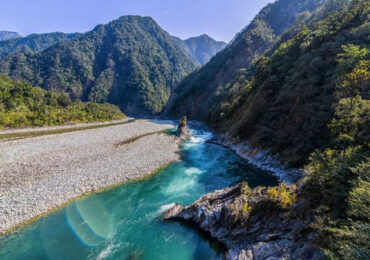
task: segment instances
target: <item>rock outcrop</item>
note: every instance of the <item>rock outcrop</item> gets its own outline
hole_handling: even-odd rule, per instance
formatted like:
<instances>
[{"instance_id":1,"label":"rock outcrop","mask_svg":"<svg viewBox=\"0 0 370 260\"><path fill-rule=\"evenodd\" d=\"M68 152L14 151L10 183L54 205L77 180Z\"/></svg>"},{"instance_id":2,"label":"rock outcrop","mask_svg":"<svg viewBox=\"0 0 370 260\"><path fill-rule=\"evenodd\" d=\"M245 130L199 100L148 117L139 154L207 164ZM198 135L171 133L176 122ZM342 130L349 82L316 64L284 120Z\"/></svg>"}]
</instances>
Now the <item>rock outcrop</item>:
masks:
<instances>
[{"instance_id":1,"label":"rock outcrop","mask_svg":"<svg viewBox=\"0 0 370 260\"><path fill-rule=\"evenodd\" d=\"M186 139L189 138L189 129L187 125L187 120L186 116L183 116L179 122L178 127L176 133L176 135L182 139Z\"/></svg>"},{"instance_id":2,"label":"rock outcrop","mask_svg":"<svg viewBox=\"0 0 370 260\"><path fill-rule=\"evenodd\" d=\"M303 199L296 200L297 192L296 186L289 186L282 184L278 187L259 187L252 190L244 182L231 188L216 191L204 196L190 206L184 207L177 204L166 212L163 217L166 221L183 221L195 224L208 233L227 247L226 259L238 259L242 260L253 259L324 259L324 254L314 243L316 233L307 226L313 219L313 215L309 207L309 201Z\"/></svg>"}]
</instances>

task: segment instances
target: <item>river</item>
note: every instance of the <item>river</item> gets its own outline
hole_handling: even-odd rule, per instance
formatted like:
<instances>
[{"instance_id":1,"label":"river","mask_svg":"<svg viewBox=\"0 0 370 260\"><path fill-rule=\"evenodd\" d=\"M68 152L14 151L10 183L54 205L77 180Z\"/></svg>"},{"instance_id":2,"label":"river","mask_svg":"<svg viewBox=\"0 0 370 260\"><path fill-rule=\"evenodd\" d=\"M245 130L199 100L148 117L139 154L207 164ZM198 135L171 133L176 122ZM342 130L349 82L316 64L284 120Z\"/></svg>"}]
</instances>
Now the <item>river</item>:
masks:
<instances>
[{"instance_id":1,"label":"river","mask_svg":"<svg viewBox=\"0 0 370 260\"><path fill-rule=\"evenodd\" d=\"M204 142L212 135L205 130L193 130L191 138L182 145L181 152L181 161L170 165L158 173L143 180L125 184L116 188L82 198L51 214L13 233L0 238L0 259L151 259L223 259L223 247L188 225L181 223L167 223L162 221L161 216L163 212L175 203L186 205L191 203L206 193L232 185L244 180L252 187L263 185L268 186L278 185L278 179L270 173L260 170L240 159L236 154L221 146Z\"/></svg>"}]
</instances>

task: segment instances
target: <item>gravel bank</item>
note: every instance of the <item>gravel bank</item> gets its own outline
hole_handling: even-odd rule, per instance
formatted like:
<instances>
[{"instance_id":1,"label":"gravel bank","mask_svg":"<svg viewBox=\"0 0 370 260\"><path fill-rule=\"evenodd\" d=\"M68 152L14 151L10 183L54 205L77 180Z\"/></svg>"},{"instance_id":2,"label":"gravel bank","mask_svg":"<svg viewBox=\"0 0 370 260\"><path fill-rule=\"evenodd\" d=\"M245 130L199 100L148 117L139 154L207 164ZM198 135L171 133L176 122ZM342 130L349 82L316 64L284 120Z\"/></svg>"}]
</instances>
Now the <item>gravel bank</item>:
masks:
<instances>
[{"instance_id":1,"label":"gravel bank","mask_svg":"<svg viewBox=\"0 0 370 260\"><path fill-rule=\"evenodd\" d=\"M79 196L96 190L129 180L139 178L148 174L168 163L178 160L179 141L175 137L160 133L145 136L128 144L117 146L117 144L131 138L174 127L170 122L159 122L144 120L139 120L134 122L126 124L77 132L54 135L4 142L0 142L0 234L9 229Z\"/></svg>"}]
</instances>

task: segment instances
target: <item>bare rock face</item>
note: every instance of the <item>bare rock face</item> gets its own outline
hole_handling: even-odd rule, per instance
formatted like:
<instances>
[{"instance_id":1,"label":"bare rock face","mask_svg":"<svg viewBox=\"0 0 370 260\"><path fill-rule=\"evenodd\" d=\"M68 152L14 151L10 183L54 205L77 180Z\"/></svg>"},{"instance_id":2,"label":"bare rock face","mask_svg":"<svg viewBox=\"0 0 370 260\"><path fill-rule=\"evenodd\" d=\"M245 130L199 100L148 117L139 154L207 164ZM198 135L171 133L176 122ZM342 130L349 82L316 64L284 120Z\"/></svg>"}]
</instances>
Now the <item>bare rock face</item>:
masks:
<instances>
[{"instance_id":1,"label":"bare rock face","mask_svg":"<svg viewBox=\"0 0 370 260\"><path fill-rule=\"evenodd\" d=\"M183 116L179 122L177 132L176 130L176 135L183 139L185 139L189 138L189 129L187 125L187 120L186 116Z\"/></svg>"},{"instance_id":2,"label":"bare rock face","mask_svg":"<svg viewBox=\"0 0 370 260\"><path fill-rule=\"evenodd\" d=\"M324 259L324 253L312 243L316 235L307 225L313 218L306 202L296 202L296 191L294 186L281 185L273 188L261 187L251 190L246 184L242 183L233 187L211 193L204 196L190 206L184 207L177 204L166 212L163 217L168 221L184 221L197 224L200 228L225 245L229 249L226 253L226 259L252 260L267 259Z\"/></svg>"}]
</instances>

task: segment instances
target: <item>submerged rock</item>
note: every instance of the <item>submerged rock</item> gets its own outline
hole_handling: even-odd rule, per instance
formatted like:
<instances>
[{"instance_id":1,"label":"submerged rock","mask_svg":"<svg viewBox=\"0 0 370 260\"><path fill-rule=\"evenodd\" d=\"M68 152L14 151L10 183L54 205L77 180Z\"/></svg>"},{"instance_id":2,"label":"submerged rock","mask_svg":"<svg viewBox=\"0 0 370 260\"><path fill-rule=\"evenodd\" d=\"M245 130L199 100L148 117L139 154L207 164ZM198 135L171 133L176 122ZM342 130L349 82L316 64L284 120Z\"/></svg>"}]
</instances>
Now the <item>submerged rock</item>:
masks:
<instances>
[{"instance_id":1,"label":"submerged rock","mask_svg":"<svg viewBox=\"0 0 370 260\"><path fill-rule=\"evenodd\" d=\"M324 259L324 253L312 242L316 235L308 226L309 220L308 216L312 213L309 208L309 202L300 200L300 204L296 202L296 187L282 184L278 187L269 188L265 187L259 187L252 190L244 182L233 187L219 190L204 196L190 206L184 207L177 204L164 213L163 218L168 221L184 221L195 224L208 233L227 247L226 259Z\"/></svg>"},{"instance_id":2,"label":"submerged rock","mask_svg":"<svg viewBox=\"0 0 370 260\"><path fill-rule=\"evenodd\" d=\"M179 122L178 127L176 133L176 135L183 139L185 139L189 138L189 129L187 125L187 120L186 116L183 116Z\"/></svg>"}]
</instances>

